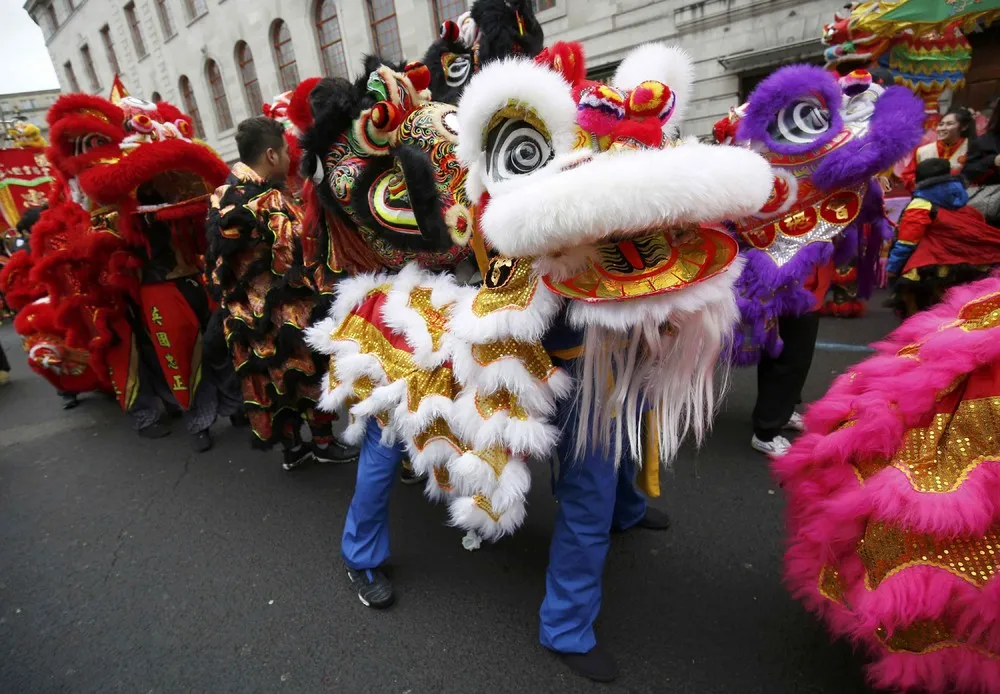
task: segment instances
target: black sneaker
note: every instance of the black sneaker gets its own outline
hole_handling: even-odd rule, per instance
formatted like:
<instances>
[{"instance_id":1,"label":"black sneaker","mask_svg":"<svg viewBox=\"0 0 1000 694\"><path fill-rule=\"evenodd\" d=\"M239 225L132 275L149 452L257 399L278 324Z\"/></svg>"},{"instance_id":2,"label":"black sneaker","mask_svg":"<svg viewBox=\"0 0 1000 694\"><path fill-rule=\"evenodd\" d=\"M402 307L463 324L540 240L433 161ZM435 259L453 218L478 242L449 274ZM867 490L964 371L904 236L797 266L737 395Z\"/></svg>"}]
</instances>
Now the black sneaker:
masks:
<instances>
[{"instance_id":1,"label":"black sneaker","mask_svg":"<svg viewBox=\"0 0 1000 694\"><path fill-rule=\"evenodd\" d=\"M335 439L329 445L322 447L315 444L310 444L310 450L317 463L353 463L358 461L359 455L359 449L354 447L347 447L339 441Z\"/></svg>"},{"instance_id":2,"label":"black sneaker","mask_svg":"<svg viewBox=\"0 0 1000 694\"><path fill-rule=\"evenodd\" d=\"M356 589L360 600L365 606L375 609L383 609L393 605L394 597L392 586L390 582L381 570L376 568L367 570L356 571L351 569L346 570L352 584Z\"/></svg>"},{"instance_id":3,"label":"black sneaker","mask_svg":"<svg viewBox=\"0 0 1000 694\"><path fill-rule=\"evenodd\" d=\"M606 683L614 681L618 673L617 665L613 656L598 644L591 651L582 654L564 653L557 653L567 666L576 673L595 682Z\"/></svg>"},{"instance_id":4,"label":"black sneaker","mask_svg":"<svg viewBox=\"0 0 1000 694\"><path fill-rule=\"evenodd\" d=\"M284 470L289 471L302 467L313 461L313 454L309 447L302 446L296 450L288 449L283 450L284 458L282 466Z\"/></svg>"},{"instance_id":5,"label":"black sneaker","mask_svg":"<svg viewBox=\"0 0 1000 694\"><path fill-rule=\"evenodd\" d=\"M79 401L76 394L66 394L62 396L63 400L62 408L65 410L70 410L75 408L79 405Z\"/></svg>"},{"instance_id":6,"label":"black sneaker","mask_svg":"<svg viewBox=\"0 0 1000 694\"><path fill-rule=\"evenodd\" d=\"M202 453L206 452L212 448L213 442L208 429L195 433L191 438L191 447L194 452Z\"/></svg>"},{"instance_id":7,"label":"black sneaker","mask_svg":"<svg viewBox=\"0 0 1000 694\"><path fill-rule=\"evenodd\" d=\"M666 512L648 505L644 517L637 523L637 527L653 530L668 530L671 526L670 516Z\"/></svg>"},{"instance_id":8,"label":"black sneaker","mask_svg":"<svg viewBox=\"0 0 1000 694\"><path fill-rule=\"evenodd\" d=\"M157 421L151 425L139 430L138 434L141 438L152 439L157 439L162 438L170 434L171 430L169 425L161 421Z\"/></svg>"},{"instance_id":9,"label":"black sneaker","mask_svg":"<svg viewBox=\"0 0 1000 694\"><path fill-rule=\"evenodd\" d=\"M427 474L417 474L413 468L411 463L408 459L404 459L401 465L400 478L400 482L407 485L414 485L422 483L426 481L428 477Z\"/></svg>"}]
</instances>

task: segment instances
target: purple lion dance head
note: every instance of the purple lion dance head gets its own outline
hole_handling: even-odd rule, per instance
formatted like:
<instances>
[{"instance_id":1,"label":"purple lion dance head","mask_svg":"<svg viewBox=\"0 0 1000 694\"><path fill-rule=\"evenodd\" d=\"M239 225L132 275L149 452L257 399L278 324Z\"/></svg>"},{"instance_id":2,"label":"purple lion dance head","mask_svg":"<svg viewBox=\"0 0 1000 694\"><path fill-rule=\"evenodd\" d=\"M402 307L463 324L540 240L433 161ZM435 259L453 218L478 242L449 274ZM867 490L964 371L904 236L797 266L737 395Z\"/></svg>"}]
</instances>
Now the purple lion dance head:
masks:
<instances>
[{"instance_id":1,"label":"purple lion dance head","mask_svg":"<svg viewBox=\"0 0 1000 694\"><path fill-rule=\"evenodd\" d=\"M832 259L836 246L846 241L856 250L859 269L859 296L870 297L881 244L892 233L883 213L881 186L873 179L918 145L923 129L923 103L903 87L880 87L862 69L840 78L813 66L790 66L777 70L757 87L747 101L714 126L718 142L749 147L769 160L775 178L771 196L759 213L727 223L745 249L747 264L736 286L743 324L734 339L731 357L739 366L757 363L763 351L775 357L783 347L776 327L779 316L803 314L812 308L816 297L802 286L815 270Z\"/></svg>"}]
</instances>

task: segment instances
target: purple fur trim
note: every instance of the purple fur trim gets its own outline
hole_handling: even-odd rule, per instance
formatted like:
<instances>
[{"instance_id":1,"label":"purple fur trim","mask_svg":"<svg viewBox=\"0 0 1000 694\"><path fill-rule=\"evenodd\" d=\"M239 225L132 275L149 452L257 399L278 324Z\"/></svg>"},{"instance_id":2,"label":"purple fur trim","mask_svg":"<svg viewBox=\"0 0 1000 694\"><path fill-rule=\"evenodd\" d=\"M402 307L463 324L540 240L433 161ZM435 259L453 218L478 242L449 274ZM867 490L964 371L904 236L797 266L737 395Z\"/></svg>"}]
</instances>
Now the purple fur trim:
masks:
<instances>
[{"instance_id":1,"label":"purple fur trim","mask_svg":"<svg viewBox=\"0 0 1000 694\"><path fill-rule=\"evenodd\" d=\"M851 224L843 231L838 239L834 241L834 246L833 261L836 267L840 268L856 261L859 251L859 226L856 222Z\"/></svg>"},{"instance_id":2,"label":"purple fur trim","mask_svg":"<svg viewBox=\"0 0 1000 694\"><path fill-rule=\"evenodd\" d=\"M730 360L738 366L749 366L757 363L764 352L773 357L780 355L782 345L777 325L778 317L789 315L802 315L815 307L815 295L802 286L816 268L830 261L833 253L833 243L819 242L807 245L787 263L779 268L766 252L755 249L745 251L746 265L736 284L737 301L741 314L741 323L735 334L729 355Z\"/></svg>"},{"instance_id":3,"label":"purple fur trim","mask_svg":"<svg viewBox=\"0 0 1000 694\"><path fill-rule=\"evenodd\" d=\"M870 298L876 285L882 244L892 236L893 230L885 216L882 191L877 181L872 181L865 196L856 224L868 224L867 233L859 235L861 242L859 248L857 294L859 299L866 300Z\"/></svg>"},{"instance_id":4,"label":"purple fur trim","mask_svg":"<svg viewBox=\"0 0 1000 694\"><path fill-rule=\"evenodd\" d=\"M844 126L840 112L842 100L842 92L835 78L820 67L804 65L793 65L779 69L762 81L748 98L744 115L737 128L737 140L752 140L763 142L773 152L784 154L797 154L811 151L823 146L841 132ZM820 97L825 103L830 115L830 125L827 131L815 139L805 144L795 144L774 141L767 129L775 119L780 110L792 103L810 95Z\"/></svg>"},{"instance_id":5,"label":"purple fur trim","mask_svg":"<svg viewBox=\"0 0 1000 694\"><path fill-rule=\"evenodd\" d=\"M823 190L831 191L851 186L876 175L907 155L919 142L923 133L923 102L904 87L890 87L878 98L867 132L863 137L851 141L831 152L822 160L811 177L813 184Z\"/></svg>"}]
</instances>

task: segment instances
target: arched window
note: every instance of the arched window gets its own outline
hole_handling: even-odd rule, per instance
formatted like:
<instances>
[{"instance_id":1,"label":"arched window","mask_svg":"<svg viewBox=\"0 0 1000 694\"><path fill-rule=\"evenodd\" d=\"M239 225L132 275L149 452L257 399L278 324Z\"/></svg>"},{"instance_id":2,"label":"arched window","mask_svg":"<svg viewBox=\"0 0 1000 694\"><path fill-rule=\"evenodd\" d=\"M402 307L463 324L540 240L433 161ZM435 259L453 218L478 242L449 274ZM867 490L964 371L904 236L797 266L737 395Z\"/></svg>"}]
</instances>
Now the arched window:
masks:
<instances>
[{"instance_id":1,"label":"arched window","mask_svg":"<svg viewBox=\"0 0 1000 694\"><path fill-rule=\"evenodd\" d=\"M191 83L187 76L181 76L179 83L179 89L186 113L192 120L197 137L205 139L205 131Z\"/></svg>"},{"instance_id":2,"label":"arched window","mask_svg":"<svg viewBox=\"0 0 1000 694\"><path fill-rule=\"evenodd\" d=\"M271 35L280 86L283 91L290 91L295 89L299 82L297 66L290 33L286 23L280 19L276 19L272 26Z\"/></svg>"},{"instance_id":3,"label":"arched window","mask_svg":"<svg viewBox=\"0 0 1000 694\"><path fill-rule=\"evenodd\" d=\"M231 113L226 95L222 77L218 64L212 59L207 59L205 67L206 77L213 100L217 126L220 131L228 130L233 127L233 123Z\"/></svg>"},{"instance_id":4,"label":"arched window","mask_svg":"<svg viewBox=\"0 0 1000 694\"><path fill-rule=\"evenodd\" d=\"M151 101L154 103L158 103L162 101L162 97L158 91L154 91L151 96Z\"/></svg>"},{"instance_id":5,"label":"arched window","mask_svg":"<svg viewBox=\"0 0 1000 694\"><path fill-rule=\"evenodd\" d=\"M316 4L315 17L317 34L325 75L348 78L348 74L341 33L334 0L321 0Z\"/></svg>"},{"instance_id":6,"label":"arched window","mask_svg":"<svg viewBox=\"0 0 1000 694\"><path fill-rule=\"evenodd\" d=\"M382 58L394 61L402 61L402 51L394 0L367 0L371 28L377 54Z\"/></svg>"},{"instance_id":7,"label":"arched window","mask_svg":"<svg viewBox=\"0 0 1000 694\"><path fill-rule=\"evenodd\" d=\"M446 21L454 20L469 8L467 0L434 0L434 5L435 19L439 25Z\"/></svg>"},{"instance_id":8,"label":"arched window","mask_svg":"<svg viewBox=\"0 0 1000 694\"><path fill-rule=\"evenodd\" d=\"M245 41L241 41L236 44L235 54L236 60L243 83L243 88L249 111L251 115L258 115L262 112L263 100L251 49Z\"/></svg>"}]
</instances>

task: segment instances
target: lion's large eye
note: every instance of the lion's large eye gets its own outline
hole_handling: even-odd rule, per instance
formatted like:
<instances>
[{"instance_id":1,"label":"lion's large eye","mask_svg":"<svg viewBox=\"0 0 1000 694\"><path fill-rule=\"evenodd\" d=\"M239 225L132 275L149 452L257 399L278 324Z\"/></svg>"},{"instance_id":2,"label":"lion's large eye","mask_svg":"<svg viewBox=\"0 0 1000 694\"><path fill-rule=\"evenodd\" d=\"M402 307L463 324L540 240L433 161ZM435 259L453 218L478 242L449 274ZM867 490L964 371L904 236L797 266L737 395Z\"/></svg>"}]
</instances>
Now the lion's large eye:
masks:
<instances>
[{"instance_id":1,"label":"lion's large eye","mask_svg":"<svg viewBox=\"0 0 1000 694\"><path fill-rule=\"evenodd\" d=\"M111 139L104 135L97 133L90 133L77 138L74 144L75 156L81 155L92 149L111 143Z\"/></svg>"},{"instance_id":2,"label":"lion's large eye","mask_svg":"<svg viewBox=\"0 0 1000 694\"><path fill-rule=\"evenodd\" d=\"M525 120L509 119L496 126L489 134L487 142L487 173L494 181L501 181L534 172L545 166L553 157L552 145L541 132Z\"/></svg>"},{"instance_id":3,"label":"lion's large eye","mask_svg":"<svg viewBox=\"0 0 1000 694\"><path fill-rule=\"evenodd\" d=\"M824 106L818 98L810 96L794 102L780 110L775 119L768 127L768 132L775 141L793 144L807 144L827 132L830 127L831 118L829 110Z\"/></svg>"}]
</instances>

